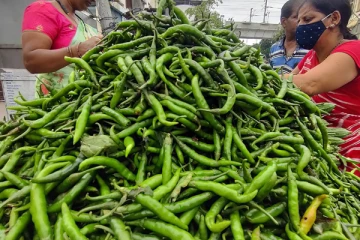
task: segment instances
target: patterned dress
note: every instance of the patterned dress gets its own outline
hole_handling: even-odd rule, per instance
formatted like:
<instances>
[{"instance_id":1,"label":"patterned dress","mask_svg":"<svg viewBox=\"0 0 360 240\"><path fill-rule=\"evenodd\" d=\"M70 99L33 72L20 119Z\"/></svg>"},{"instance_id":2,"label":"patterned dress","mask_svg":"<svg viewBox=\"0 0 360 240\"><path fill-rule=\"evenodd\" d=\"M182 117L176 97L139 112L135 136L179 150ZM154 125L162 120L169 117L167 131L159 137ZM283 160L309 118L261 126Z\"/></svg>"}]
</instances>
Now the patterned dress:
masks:
<instances>
[{"instance_id":1,"label":"patterned dress","mask_svg":"<svg viewBox=\"0 0 360 240\"><path fill-rule=\"evenodd\" d=\"M50 37L52 41L51 49L58 49L74 45L87 40L93 36L97 35L97 31L93 28L82 21L76 26L72 23L50 2L41 0L43 1L37 1L31 4L25 9L22 27L22 31L34 31L43 33ZM50 87L57 91L64 87L68 82L69 75L73 71L74 67L73 65L69 65L55 72L39 74L36 83L36 87L37 97L49 94L49 87Z\"/></svg>"}]
</instances>

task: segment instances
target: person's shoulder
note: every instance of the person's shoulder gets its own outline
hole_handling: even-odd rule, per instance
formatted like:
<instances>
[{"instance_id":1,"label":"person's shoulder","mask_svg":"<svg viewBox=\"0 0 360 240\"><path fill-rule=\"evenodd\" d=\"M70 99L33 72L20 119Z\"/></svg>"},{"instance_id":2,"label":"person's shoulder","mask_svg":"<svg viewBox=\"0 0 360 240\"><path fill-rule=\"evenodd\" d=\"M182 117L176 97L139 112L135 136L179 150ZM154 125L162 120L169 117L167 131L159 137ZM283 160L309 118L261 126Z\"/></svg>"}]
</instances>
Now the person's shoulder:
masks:
<instances>
[{"instance_id":1,"label":"person's shoulder","mask_svg":"<svg viewBox=\"0 0 360 240\"><path fill-rule=\"evenodd\" d=\"M281 39L280 41L278 41L273 44L272 45L270 48L270 57L274 56L273 55L281 50L282 43Z\"/></svg>"},{"instance_id":2,"label":"person's shoulder","mask_svg":"<svg viewBox=\"0 0 360 240\"><path fill-rule=\"evenodd\" d=\"M25 9L23 19L22 27L22 31L40 31L52 36L50 37L54 40L59 24L59 14L61 14L55 7L51 1L46 1L42 0L40 1L36 1L32 3Z\"/></svg>"},{"instance_id":3,"label":"person's shoulder","mask_svg":"<svg viewBox=\"0 0 360 240\"><path fill-rule=\"evenodd\" d=\"M358 49L360 49L360 40L350 40L348 41L347 41L340 45L338 48L354 48L354 47Z\"/></svg>"},{"instance_id":4,"label":"person's shoulder","mask_svg":"<svg viewBox=\"0 0 360 240\"><path fill-rule=\"evenodd\" d=\"M360 40L350 40L341 44L334 49L331 53L331 54L340 53L346 53L352 55L360 55Z\"/></svg>"},{"instance_id":5,"label":"person's shoulder","mask_svg":"<svg viewBox=\"0 0 360 240\"><path fill-rule=\"evenodd\" d=\"M304 55L313 50L310 50L298 47L298 50L297 48L296 52L304 54Z\"/></svg>"},{"instance_id":6,"label":"person's shoulder","mask_svg":"<svg viewBox=\"0 0 360 240\"><path fill-rule=\"evenodd\" d=\"M47 9L52 8L53 8L53 6L52 2L48 1L41 0L37 1L36 1L28 5L26 9L24 10L27 12L38 12L47 11Z\"/></svg>"},{"instance_id":7,"label":"person's shoulder","mask_svg":"<svg viewBox=\"0 0 360 240\"><path fill-rule=\"evenodd\" d=\"M271 49L280 48L278 47L282 46L283 43L282 42L284 41L280 40L272 44Z\"/></svg>"},{"instance_id":8,"label":"person's shoulder","mask_svg":"<svg viewBox=\"0 0 360 240\"><path fill-rule=\"evenodd\" d=\"M347 41L340 45L336 48L335 49L335 50L344 49L349 49L356 48L353 50L357 50L360 51L360 40L350 40L348 41Z\"/></svg>"},{"instance_id":9,"label":"person's shoulder","mask_svg":"<svg viewBox=\"0 0 360 240\"><path fill-rule=\"evenodd\" d=\"M360 40L356 39L357 40L348 40L341 45L348 45L346 44L355 45L360 45Z\"/></svg>"},{"instance_id":10,"label":"person's shoulder","mask_svg":"<svg viewBox=\"0 0 360 240\"><path fill-rule=\"evenodd\" d=\"M309 50L304 49L304 51L307 51L306 56L305 54L304 58L307 57L315 55L316 53L313 49Z\"/></svg>"}]
</instances>

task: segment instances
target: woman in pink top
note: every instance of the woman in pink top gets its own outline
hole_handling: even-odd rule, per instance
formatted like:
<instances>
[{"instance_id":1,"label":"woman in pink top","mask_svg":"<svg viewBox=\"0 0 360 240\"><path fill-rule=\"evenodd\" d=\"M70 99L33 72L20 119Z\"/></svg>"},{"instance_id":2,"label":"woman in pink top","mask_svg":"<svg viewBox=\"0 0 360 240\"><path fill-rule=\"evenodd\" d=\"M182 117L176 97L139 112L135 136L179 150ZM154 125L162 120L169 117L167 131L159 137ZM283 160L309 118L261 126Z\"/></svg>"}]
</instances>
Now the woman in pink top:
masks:
<instances>
[{"instance_id":1,"label":"woman in pink top","mask_svg":"<svg viewBox=\"0 0 360 240\"><path fill-rule=\"evenodd\" d=\"M22 29L22 37L23 59L25 67L30 72L39 74L36 86L38 95L41 96L48 94L49 90L45 86L58 90L65 86L68 82L68 77L75 67L68 64L64 59L65 56L76 57L80 57L86 52L97 44L101 40L102 36L97 34L96 30L82 21L75 13L75 11L82 11L87 9L94 0L67 0L45 1L41 0L33 3L28 6L25 11Z\"/></svg>"}]
</instances>

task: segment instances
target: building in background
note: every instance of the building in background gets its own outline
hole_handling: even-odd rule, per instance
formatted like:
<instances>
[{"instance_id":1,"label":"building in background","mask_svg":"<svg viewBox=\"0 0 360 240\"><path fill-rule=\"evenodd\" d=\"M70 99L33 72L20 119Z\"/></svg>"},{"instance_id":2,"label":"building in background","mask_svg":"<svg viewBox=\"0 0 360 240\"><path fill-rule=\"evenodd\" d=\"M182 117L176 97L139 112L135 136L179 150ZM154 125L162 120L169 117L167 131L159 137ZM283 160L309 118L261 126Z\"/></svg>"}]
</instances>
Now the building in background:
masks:
<instances>
[{"instance_id":1,"label":"building in background","mask_svg":"<svg viewBox=\"0 0 360 240\"><path fill-rule=\"evenodd\" d=\"M100 33L102 31L101 28L99 20L98 14L95 3L93 3L88 9L87 11L79 12L78 14L84 21L86 23L97 29ZM128 10L119 3L120 2L114 1L109 1L112 16L109 16L114 24L118 22L120 22L124 20L124 16L127 11Z\"/></svg>"},{"instance_id":2,"label":"building in background","mask_svg":"<svg viewBox=\"0 0 360 240\"><path fill-rule=\"evenodd\" d=\"M148 1L149 0L113 0L113 2L117 2L123 7L127 9L131 9L135 10L138 9L142 9L147 6L146 5Z\"/></svg>"},{"instance_id":3,"label":"building in background","mask_svg":"<svg viewBox=\"0 0 360 240\"><path fill-rule=\"evenodd\" d=\"M353 15L350 20L349 23L348 27L353 31L351 32L358 36L359 39L360 37L360 23L359 19L360 13L360 0L351 0L352 7L353 11Z\"/></svg>"}]
</instances>

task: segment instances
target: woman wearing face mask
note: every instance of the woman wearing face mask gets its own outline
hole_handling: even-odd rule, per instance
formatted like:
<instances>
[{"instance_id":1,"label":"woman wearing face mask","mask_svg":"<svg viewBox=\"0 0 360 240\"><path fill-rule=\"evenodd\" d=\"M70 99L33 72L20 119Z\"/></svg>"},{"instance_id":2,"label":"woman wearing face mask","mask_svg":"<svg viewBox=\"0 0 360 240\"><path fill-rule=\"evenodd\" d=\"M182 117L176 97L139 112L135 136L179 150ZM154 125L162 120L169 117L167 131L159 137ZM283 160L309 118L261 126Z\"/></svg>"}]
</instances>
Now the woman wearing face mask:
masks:
<instances>
[{"instance_id":1,"label":"woman wearing face mask","mask_svg":"<svg viewBox=\"0 0 360 240\"><path fill-rule=\"evenodd\" d=\"M96 30L82 21L75 13L75 11L82 11L87 9L94 0L65 0L45 1L41 0L33 3L27 7L24 13L24 17L22 29L22 38L23 58L24 64L27 70L32 73L40 73L36 85L36 91L39 96L46 95L50 92L48 88L58 90L65 86L68 82L68 78L74 67L68 64L64 59L65 56L74 57L80 57L86 52L97 44L101 40L102 36L97 34Z\"/></svg>"},{"instance_id":2,"label":"woman wearing face mask","mask_svg":"<svg viewBox=\"0 0 360 240\"><path fill-rule=\"evenodd\" d=\"M341 153L346 156L360 162L360 41L356 40L356 36L352 35L347 28L348 22L352 14L351 6L349 0L306 0L304 4L300 7L298 15L299 23L296 32L296 38L299 45L306 49L312 49L304 58L293 72L295 75L293 79L294 84L304 92L313 97L313 100L318 103L325 102L329 102L336 105L334 111L326 119L332 126L345 128L353 133L345 139L346 141L341 147ZM348 170L352 170L350 166ZM356 174L360 174L359 170Z\"/></svg>"}]
</instances>

